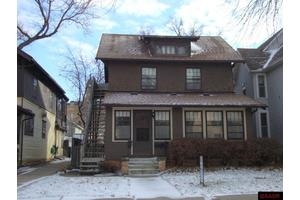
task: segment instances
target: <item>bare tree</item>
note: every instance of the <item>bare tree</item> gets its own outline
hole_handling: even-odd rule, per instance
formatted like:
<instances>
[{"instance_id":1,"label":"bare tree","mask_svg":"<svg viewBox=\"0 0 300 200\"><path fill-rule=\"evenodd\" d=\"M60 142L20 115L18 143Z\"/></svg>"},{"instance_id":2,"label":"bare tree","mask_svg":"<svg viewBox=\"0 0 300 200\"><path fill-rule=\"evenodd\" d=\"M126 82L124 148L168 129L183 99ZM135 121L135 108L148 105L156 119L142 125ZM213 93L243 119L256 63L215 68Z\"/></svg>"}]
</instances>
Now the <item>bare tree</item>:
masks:
<instances>
[{"instance_id":1,"label":"bare tree","mask_svg":"<svg viewBox=\"0 0 300 200\"><path fill-rule=\"evenodd\" d=\"M182 19L183 18L178 18L180 19L174 17L170 19L168 24L167 24L170 31L174 32L177 36L194 36L201 35L202 33L202 31L205 26L203 25L199 25L198 22L194 21L193 25L187 30L184 29L184 23Z\"/></svg>"},{"instance_id":2,"label":"bare tree","mask_svg":"<svg viewBox=\"0 0 300 200\"><path fill-rule=\"evenodd\" d=\"M154 30L152 26L141 26L139 32L140 35L150 35L154 33Z\"/></svg>"},{"instance_id":3,"label":"bare tree","mask_svg":"<svg viewBox=\"0 0 300 200\"><path fill-rule=\"evenodd\" d=\"M170 20L168 25L170 26L168 27L170 31L174 32L177 36L182 36L184 35L183 24L182 18L179 19L175 18L171 18L171 20Z\"/></svg>"},{"instance_id":4,"label":"bare tree","mask_svg":"<svg viewBox=\"0 0 300 200\"><path fill-rule=\"evenodd\" d=\"M243 26L244 28L248 28L248 27L250 23L255 24L267 23L265 24L267 25L271 23L275 29L276 23L280 20L280 13L282 5L282 0L248 0L247 4L244 6L239 5L241 4L240 0L231 0L236 2L236 5L234 11L233 9L233 14Z\"/></svg>"},{"instance_id":5,"label":"bare tree","mask_svg":"<svg viewBox=\"0 0 300 200\"><path fill-rule=\"evenodd\" d=\"M18 17L17 28L17 38L19 43L18 48L21 49L35 41L38 40L50 37L56 34L60 29L62 27L69 23L70 24L75 24L85 29L89 27L91 20L98 17L95 13L96 4L94 0L32 0L32 8L38 9L31 11L38 13L37 19L30 21L21 19L21 17ZM115 4L115 0L113 0L110 8L113 8ZM18 10L19 14L23 11L22 9Z\"/></svg>"},{"instance_id":6,"label":"bare tree","mask_svg":"<svg viewBox=\"0 0 300 200\"><path fill-rule=\"evenodd\" d=\"M84 106L86 103L86 98L88 82L92 77L95 78L96 82L100 84L104 79L104 69L102 63L98 62L95 60L91 60L83 55L80 51L76 56L69 48L68 53L65 57L66 59L66 63L62 71L61 75L66 78L69 82L76 96L76 101L78 108L78 115L84 128L86 123L85 120L85 110Z\"/></svg>"}]
</instances>

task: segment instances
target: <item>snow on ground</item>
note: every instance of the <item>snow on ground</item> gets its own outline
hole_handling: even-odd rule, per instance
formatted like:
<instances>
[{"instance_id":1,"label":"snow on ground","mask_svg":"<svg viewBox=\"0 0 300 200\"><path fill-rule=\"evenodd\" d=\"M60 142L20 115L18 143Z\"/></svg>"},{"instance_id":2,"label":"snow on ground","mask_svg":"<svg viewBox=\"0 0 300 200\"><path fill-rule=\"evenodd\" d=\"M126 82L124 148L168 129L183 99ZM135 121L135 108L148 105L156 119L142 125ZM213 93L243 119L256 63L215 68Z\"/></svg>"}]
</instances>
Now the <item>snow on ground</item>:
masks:
<instances>
[{"instance_id":1,"label":"snow on ground","mask_svg":"<svg viewBox=\"0 0 300 200\"><path fill-rule=\"evenodd\" d=\"M54 160L50 161L50 164L54 164L64 162L71 161L71 158L67 157L62 157L64 158L55 158Z\"/></svg>"},{"instance_id":2,"label":"snow on ground","mask_svg":"<svg viewBox=\"0 0 300 200\"><path fill-rule=\"evenodd\" d=\"M224 170L208 171L204 173L205 181L204 179L205 186L200 186L200 178L199 171L193 172L181 172L183 171L167 173L162 176L164 180L165 180L175 187L183 196L202 196L206 199L210 199L214 196L223 195L246 194L257 194L258 191L283 191L283 185L282 169L248 169L232 169Z\"/></svg>"},{"instance_id":3,"label":"snow on ground","mask_svg":"<svg viewBox=\"0 0 300 200\"><path fill-rule=\"evenodd\" d=\"M39 199L56 200L60 199L64 200L69 199L124 198L152 198L161 196L165 197L178 198L202 196L207 200L212 199L213 196L221 195L244 194L257 194L258 191L282 191L282 169L233 169L225 170L222 169L218 170L205 172L205 187L199 185L199 172L186 172L180 171L168 172L158 177L148 177L138 178L122 176L62 176L58 174L43 178L34 183L18 187L18 199L22 200L29 199Z\"/></svg>"},{"instance_id":4,"label":"snow on ground","mask_svg":"<svg viewBox=\"0 0 300 200\"><path fill-rule=\"evenodd\" d=\"M22 187L18 187L18 199L63 199L66 197L69 199L83 199L108 198L121 197L121 198L129 196L129 179L124 177L100 177L88 176L68 177L57 174L55 175L49 176L32 184Z\"/></svg>"}]
</instances>

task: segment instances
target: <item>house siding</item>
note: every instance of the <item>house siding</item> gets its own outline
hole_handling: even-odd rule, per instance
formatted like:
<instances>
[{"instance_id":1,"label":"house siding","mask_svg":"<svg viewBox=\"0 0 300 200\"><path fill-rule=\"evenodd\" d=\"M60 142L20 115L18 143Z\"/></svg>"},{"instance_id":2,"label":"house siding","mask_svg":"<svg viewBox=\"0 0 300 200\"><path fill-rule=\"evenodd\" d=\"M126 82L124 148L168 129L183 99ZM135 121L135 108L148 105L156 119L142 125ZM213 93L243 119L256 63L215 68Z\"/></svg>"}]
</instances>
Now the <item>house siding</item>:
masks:
<instances>
[{"instance_id":1,"label":"house siding","mask_svg":"<svg viewBox=\"0 0 300 200\"><path fill-rule=\"evenodd\" d=\"M27 99L31 102L45 109L50 112L55 113L56 111L56 96L54 92L36 77L37 80L37 88L38 89L34 90L33 85L33 80L35 76L25 68L24 67L23 74L23 78L22 75L22 69L19 65L18 70L18 93L18 97L25 96L23 97ZM51 92L53 96L53 100L51 100L51 96ZM22 78L24 82L22 83Z\"/></svg>"},{"instance_id":2,"label":"house siding","mask_svg":"<svg viewBox=\"0 0 300 200\"><path fill-rule=\"evenodd\" d=\"M166 63L162 62L128 62L106 61L106 65L108 69L109 91L148 91L150 90L141 90L141 66L151 66L156 67L157 81L157 88L150 91L157 92L233 92L232 75L232 70L229 63L186 63L170 62ZM185 83L185 69L189 67L196 67L201 69L201 90L186 90ZM172 72L172 76L170 76L170 72Z\"/></svg>"},{"instance_id":3,"label":"house siding","mask_svg":"<svg viewBox=\"0 0 300 200\"><path fill-rule=\"evenodd\" d=\"M182 131L183 129L182 118L183 120L182 115L182 108L176 107L174 108L173 109L173 139L182 138L183 136L183 131Z\"/></svg>"},{"instance_id":4,"label":"house siding","mask_svg":"<svg viewBox=\"0 0 300 200\"><path fill-rule=\"evenodd\" d=\"M58 147L58 151L57 156L62 156L63 150L63 146L61 141L63 141L64 135L61 131L56 130L57 132L55 137L55 114L52 113L32 103L28 100L24 98L23 101L23 108L31 110L35 114L34 119L34 129L33 136L29 136L25 135L23 137L23 162L28 162L36 160L48 160L52 158L51 152L50 152L52 145L56 144ZM43 119L47 121L46 131L46 137L42 139L42 114L46 112L46 117ZM18 98L18 105L22 102L21 98ZM56 137L56 142L55 140Z\"/></svg>"},{"instance_id":5,"label":"house siding","mask_svg":"<svg viewBox=\"0 0 300 200\"><path fill-rule=\"evenodd\" d=\"M112 115L112 107L106 107L106 132L104 137L105 147L104 151L107 160L117 160L123 157L128 157L130 154L130 148L128 148L128 142L113 142L112 139Z\"/></svg>"},{"instance_id":6,"label":"house siding","mask_svg":"<svg viewBox=\"0 0 300 200\"><path fill-rule=\"evenodd\" d=\"M267 72L268 94L269 116L270 126L271 138L273 138L279 141L283 141L283 123L282 125L283 119L283 84L282 86L283 80L283 69L282 65L275 68L271 71Z\"/></svg>"},{"instance_id":7,"label":"house siding","mask_svg":"<svg viewBox=\"0 0 300 200\"><path fill-rule=\"evenodd\" d=\"M245 84L246 90L246 95L247 95L253 98L254 97L253 88L253 82L252 77L250 71L250 70L247 65L248 64L237 64L237 72L234 87L234 92L238 94L243 94L243 83Z\"/></svg>"}]
</instances>

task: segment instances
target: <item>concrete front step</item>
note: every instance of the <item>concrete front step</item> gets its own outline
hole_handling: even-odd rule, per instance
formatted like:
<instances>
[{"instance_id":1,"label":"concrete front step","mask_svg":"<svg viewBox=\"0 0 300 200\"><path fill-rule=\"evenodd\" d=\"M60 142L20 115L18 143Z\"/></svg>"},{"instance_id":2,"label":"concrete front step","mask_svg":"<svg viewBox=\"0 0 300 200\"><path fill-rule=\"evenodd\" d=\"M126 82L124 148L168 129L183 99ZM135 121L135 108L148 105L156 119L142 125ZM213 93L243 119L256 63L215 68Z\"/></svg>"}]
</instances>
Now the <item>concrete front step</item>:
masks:
<instances>
[{"instance_id":1,"label":"concrete front step","mask_svg":"<svg viewBox=\"0 0 300 200\"><path fill-rule=\"evenodd\" d=\"M129 161L158 161L158 158L156 157L132 157L134 158L129 158Z\"/></svg>"},{"instance_id":2,"label":"concrete front step","mask_svg":"<svg viewBox=\"0 0 300 200\"><path fill-rule=\"evenodd\" d=\"M129 169L128 173L130 174L128 175L140 175L138 174L145 175L152 175L159 174L159 170L157 169L158 170L148 169Z\"/></svg>"},{"instance_id":3,"label":"concrete front step","mask_svg":"<svg viewBox=\"0 0 300 200\"><path fill-rule=\"evenodd\" d=\"M128 166L131 165L158 165L158 162L148 161L128 161Z\"/></svg>"},{"instance_id":4,"label":"concrete front step","mask_svg":"<svg viewBox=\"0 0 300 200\"><path fill-rule=\"evenodd\" d=\"M158 168L158 163L154 164L155 163L150 164L140 163L133 163L135 164L131 163L128 163L128 167L131 168Z\"/></svg>"},{"instance_id":5,"label":"concrete front step","mask_svg":"<svg viewBox=\"0 0 300 200\"><path fill-rule=\"evenodd\" d=\"M137 176L142 175L140 176L151 175L155 175L159 174L159 163L157 158L156 157L153 157L149 158L129 158L128 163L128 174L131 175Z\"/></svg>"}]
</instances>

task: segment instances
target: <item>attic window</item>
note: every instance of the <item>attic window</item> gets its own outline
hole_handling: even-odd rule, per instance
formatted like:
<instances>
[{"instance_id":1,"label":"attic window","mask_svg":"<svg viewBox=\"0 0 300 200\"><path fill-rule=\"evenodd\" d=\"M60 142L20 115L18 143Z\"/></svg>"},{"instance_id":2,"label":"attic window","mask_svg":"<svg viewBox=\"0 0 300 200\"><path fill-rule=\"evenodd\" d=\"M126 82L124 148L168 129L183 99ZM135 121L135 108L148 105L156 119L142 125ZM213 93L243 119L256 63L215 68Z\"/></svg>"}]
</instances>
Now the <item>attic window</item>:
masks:
<instances>
[{"instance_id":1,"label":"attic window","mask_svg":"<svg viewBox=\"0 0 300 200\"><path fill-rule=\"evenodd\" d=\"M171 45L161 45L156 46L156 54L165 55L186 55L187 53L187 48L184 46L179 46L175 45L177 46Z\"/></svg>"}]
</instances>

